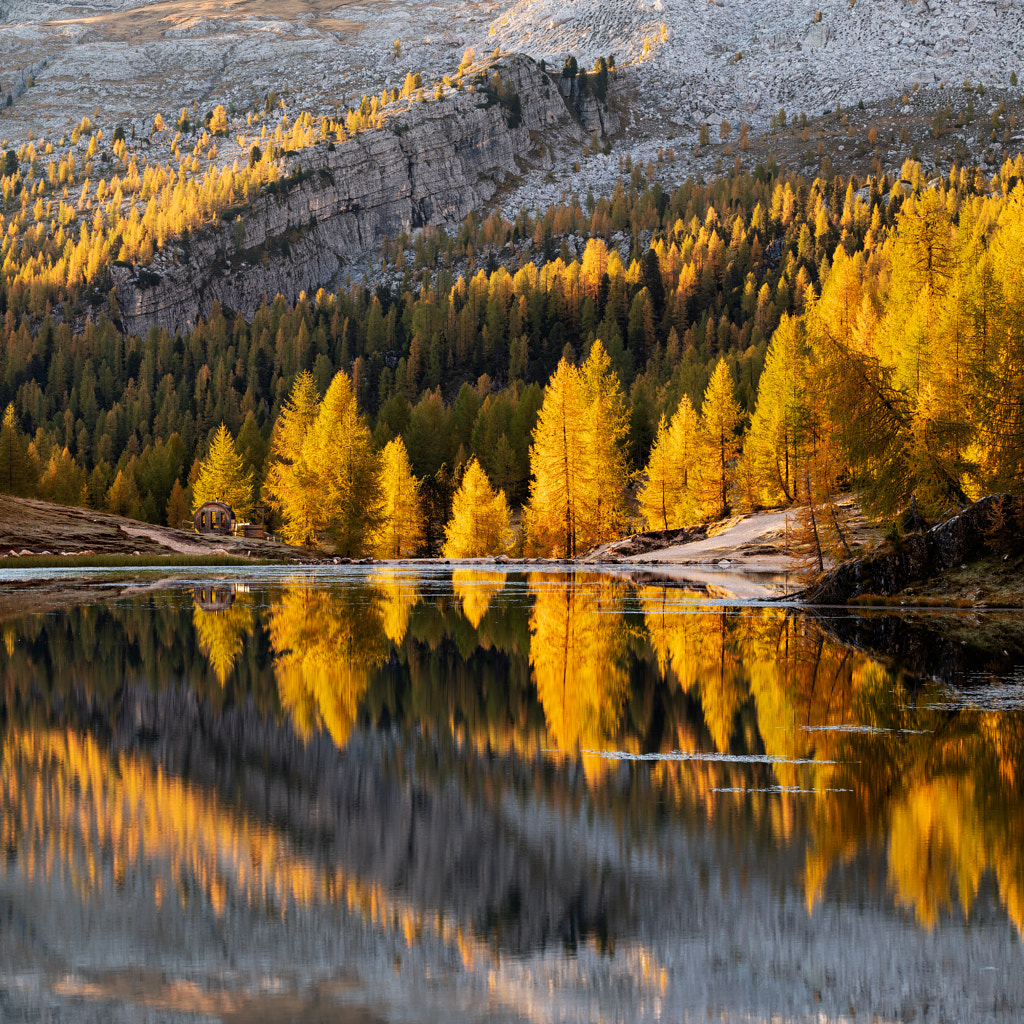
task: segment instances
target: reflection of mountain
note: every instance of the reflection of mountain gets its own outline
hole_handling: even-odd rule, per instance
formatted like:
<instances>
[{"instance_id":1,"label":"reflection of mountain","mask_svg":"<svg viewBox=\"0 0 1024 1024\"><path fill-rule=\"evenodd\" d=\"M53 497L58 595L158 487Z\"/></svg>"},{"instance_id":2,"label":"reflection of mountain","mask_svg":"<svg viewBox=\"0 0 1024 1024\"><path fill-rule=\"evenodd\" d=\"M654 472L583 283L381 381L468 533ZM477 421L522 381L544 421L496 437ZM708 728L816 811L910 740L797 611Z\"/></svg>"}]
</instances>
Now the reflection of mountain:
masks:
<instances>
[{"instance_id":1,"label":"reflection of mountain","mask_svg":"<svg viewBox=\"0 0 1024 1024\"><path fill-rule=\"evenodd\" d=\"M144 773L147 749L197 798L217 800L230 837L210 846L252 850L239 828L273 829L277 864L285 847L320 879L342 875L421 916L442 915L478 963L486 950L532 956L565 942L645 949L649 962L670 963L667 996L682 977L706 993L711 976L737 983L734 1009L767 1005L716 962L763 964L777 933L796 936L780 968L794 994L778 996L794 1012L806 987L795 972L801 957L854 982L880 971L878 1012L899 1017L900 964L874 963L872 935L894 933L923 965L952 939L950 930L918 931L974 907L997 943L1000 902L1019 930L1024 924L1024 801L1020 792L1024 731L1021 715L946 710L937 691L908 689L898 673L833 640L810 620L786 610L709 608L672 589L631 587L590 576L539 575L511 580L459 578L459 589L417 589L414 576L379 573L365 583L312 587L297 580L251 603L252 625L223 688L208 668L189 608L176 598L142 599L20 622L0 652L5 714L10 722L75 727L83 745L102 720L113 730L109 745ZM815 944L848 928L863 929L862 950L841 969ZM681 752L695 757L633 765L588 754L580 774L575 752L608 749L624 754ZM215 866L188 862L205 905L216 911ZM697 930L706 978L673 953ZM11 725L4 769L25 754L29 725ZM224 881L226 906L253 903L239 881ZM53 782L66 794L43 805L74 807L78 784ZM873 858L885 853L881 889L872 889ZM104 739L89 757L107 758ZM557 746L568 759L540 753Z\"/></svg>"},{"instance_id":2,"label":"reflection of mountain","mask_svg":"<svg viewBox=\"0 0 1024 1024\"><path fill-rule=\"evenodd\" d=\"M973 982L981 965L997 967L1003 1020L1024 1013L1024 975L989 891L982 887L968 945L961 928L926 932L898 913L853 862L843 899L828 898L809 916L793 880L800 870L798 848L762 849L749 807L739 829L705 826L701 813L648 823L642 834L623 826L625 809L662 800L658 780L641 771L601 782L618 796L608 808L589 796L572 767L557 771L538 789L533 758L478 756L460 746L375 730L354 735L342 752L324 735L305 741L242 705L213 716L182 689L156 694L139 687L123 695L109 749L77 728L8 728L2 745L5 866L0 872L0 949L23 943L15 921L31 921L34 941L88 974L132 962L141 951L174 978L231 976L250 986L272 966L316 979L342 961L380 998L414 1004L424 971L431 971L436 1018L450 1019L457 1004L528 1009L533 1020L629 1019L658 1002L663 1020L722 1014L750 1019L845 1013L849 1003L892 1020L925 1003L948 1019L971 1020L992 1002ZM80 712L67 708L69 726Z\"/></svg>"}]
</instances>

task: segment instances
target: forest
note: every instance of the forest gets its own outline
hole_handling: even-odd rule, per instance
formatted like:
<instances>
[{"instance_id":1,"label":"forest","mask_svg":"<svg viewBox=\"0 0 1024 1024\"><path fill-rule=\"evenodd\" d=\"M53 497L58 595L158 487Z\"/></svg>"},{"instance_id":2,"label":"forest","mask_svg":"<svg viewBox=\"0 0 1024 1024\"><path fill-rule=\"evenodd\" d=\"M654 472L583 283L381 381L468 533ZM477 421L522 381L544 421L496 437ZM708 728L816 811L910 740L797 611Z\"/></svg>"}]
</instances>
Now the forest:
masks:
<instances>
[{"instance_id":1,"label":"forest","mask_svg":"<svg viewBox=\"0 0 1024 1024\"><path fill-rule=\"evenodd\" d=\"M177 525L188 515L217 438L255 505L293 539L329 538L344 553L441 553L455 508L487 508L481 536L449 552L519 550L571 556L628 528L662 528L709 519L726 510L793 503L819 509L829 544L843 548L843 526L829 500L839 489L855 487L876 515L890 520L914 498L927 515L939 515L993 489L1019 490L1024 452L1024 310L1021 306L1024 160L1019 157L990 178L965 167L926 181L918 164L907 161L900 180L804 179L764 167L666 191L655 166L626 168L613 196L571 202L513 220L472 216L452 233L430 230L384 247L402 283L394 290L359 286L263 307L249 322L216 308L188 334L124 337L112 306L75 333L61 319L6 305L0 345L0 489ZM340 512L354 476L330 481L336 501L328 521L303 520L301 492L324 483L330 460L303 457L355 441L349 468L368 482L365 505ZM394 525L403 486L415 499L399 532ZM549 443L560 421L576 428L559 451ZM476 531L476 516L464 517L460 534Z\"/></svg>"}]
</instances>

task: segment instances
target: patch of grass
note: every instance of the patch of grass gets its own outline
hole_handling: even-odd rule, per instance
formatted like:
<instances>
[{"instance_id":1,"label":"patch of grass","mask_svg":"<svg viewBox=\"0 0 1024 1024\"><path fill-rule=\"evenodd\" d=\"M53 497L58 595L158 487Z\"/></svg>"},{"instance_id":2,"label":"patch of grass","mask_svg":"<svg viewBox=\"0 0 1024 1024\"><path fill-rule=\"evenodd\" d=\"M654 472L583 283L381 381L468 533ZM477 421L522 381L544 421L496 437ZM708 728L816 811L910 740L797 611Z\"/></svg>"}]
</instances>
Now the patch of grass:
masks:
<instances>
[{"instance_id":1,"label":"patch of grass","mask_svg":"<svg viewBox=\"0 0 1024 1024\"><path fill-rule=\"evenodd\" d=\"M88 554L61 556L37 555L0 558L0 569L45 568L86 568L188 567L268 565L287 564L284 560L267 558L253 559L236 556L215 554L203 555L176 554L156 555Z\"/></svg>"},{"instance_id":2,"label":"patch of grass","mask_svg":"<svg viewBox=\"0 0 1024 1024\"><path fill-rule=\"evenodd\" d=\"M852 606L876 607L931 608L946 608L965 609L983 606L978 602L968 600L937 597L932 598L901 594L885 596L879 595L864 594L850 599L847 603Z\"/></svg>"}]
</instances>

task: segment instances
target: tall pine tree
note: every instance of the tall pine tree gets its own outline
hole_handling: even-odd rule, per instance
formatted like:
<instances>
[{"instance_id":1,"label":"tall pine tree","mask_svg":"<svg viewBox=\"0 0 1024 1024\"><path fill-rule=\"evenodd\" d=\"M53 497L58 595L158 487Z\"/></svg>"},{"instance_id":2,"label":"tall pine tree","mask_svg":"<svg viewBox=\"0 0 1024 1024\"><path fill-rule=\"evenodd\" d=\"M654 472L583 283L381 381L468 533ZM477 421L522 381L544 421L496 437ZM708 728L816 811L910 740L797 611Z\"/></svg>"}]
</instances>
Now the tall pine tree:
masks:
<instances>
[{"instance_id":1,"label":"tall pine tree","mask_svg":"<svg viewBox=\"0 0 1024 1024\"><path fill-rule=\"evenodd\" d=\"M193 513L207 501L222 501L230 506L239 520L248 519L252 512L253 502L253 475L251 470L246 470L229 431L222 422L213 440L207 457L201 462L198 475L193 486Z\"/></svg>"}]
</instances>

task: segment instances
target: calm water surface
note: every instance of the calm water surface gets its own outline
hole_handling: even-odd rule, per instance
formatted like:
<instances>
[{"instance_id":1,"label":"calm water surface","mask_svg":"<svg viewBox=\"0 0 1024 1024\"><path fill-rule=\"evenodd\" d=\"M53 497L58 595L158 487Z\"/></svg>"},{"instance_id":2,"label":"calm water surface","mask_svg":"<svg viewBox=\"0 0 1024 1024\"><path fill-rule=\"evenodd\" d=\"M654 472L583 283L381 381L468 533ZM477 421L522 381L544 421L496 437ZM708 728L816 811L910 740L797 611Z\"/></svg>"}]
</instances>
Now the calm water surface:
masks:
<instances>
[{"instance_id":1,"label":"calm water surface","mask_svg":"<svg viewBox=\"0 0 1024 1024\"><path fill-rule=\"evenodd\" d=\"M991 658L886 617L811 617L796 608L711 601L705 594L568 571L528 574L472 569L347 567L324 571L268 570L133 574L131 587L94 573L75 607L0 622L0 1021L199 1021L1019 1021L1024 1019L1024 673L1012 651ZM851 638L900 652L883 662L850 645Z\"/></svg>"}]
</instances>

